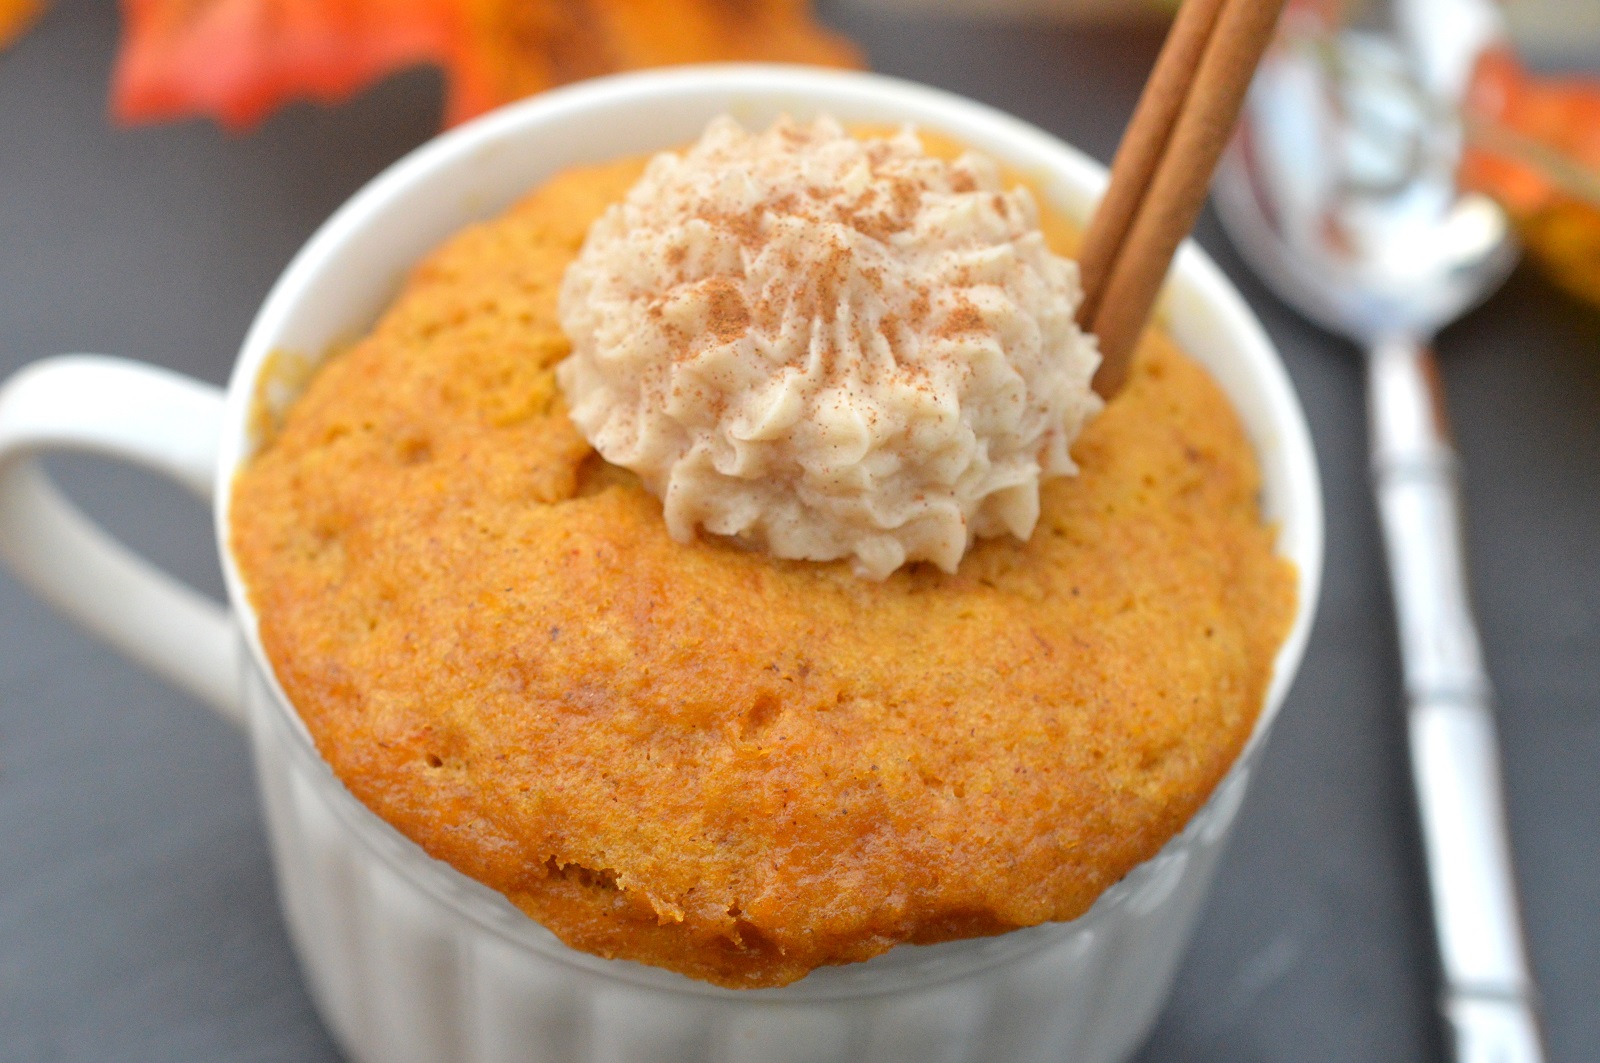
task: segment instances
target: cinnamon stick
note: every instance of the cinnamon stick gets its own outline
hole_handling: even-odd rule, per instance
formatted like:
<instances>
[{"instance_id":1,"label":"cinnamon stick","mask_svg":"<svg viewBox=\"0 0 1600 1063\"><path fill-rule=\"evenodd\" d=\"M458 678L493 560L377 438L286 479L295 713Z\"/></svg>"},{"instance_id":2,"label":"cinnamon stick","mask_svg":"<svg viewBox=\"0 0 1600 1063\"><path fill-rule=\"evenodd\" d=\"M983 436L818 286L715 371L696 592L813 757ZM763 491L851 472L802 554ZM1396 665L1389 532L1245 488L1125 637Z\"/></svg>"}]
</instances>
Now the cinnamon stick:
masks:
<instances>
[{"instance_id":1,"label":"cinnamon stick","mask_svg":"<svg viewBox=\"0 0 1600 1063\"><path fill-rule=\"evenodd\" d=\"M1080 251L1079 266L1083 298L1078 311L1079 324L1088 330L1096 318L1107 278L1168 143L1213 30L1224 0L1187 0L1180 7L1114 157L1107 187L1091 220Z\"/></svg>"},{"instance_id":2,"label":"cinnamon stick","mask_svg":"<svg viewBox=\"0 0 1600 1063\"><path fill-rule=\"evenodd\" d=\"M1104 280L1090 329L1098 337L1103 360L1094 382L1095 390L1109 399L1125 382L1132 354L1178 246L1190 231L1204 201L1213 173L1241 109L1253 73L1272 36L1285 0L1224 0L1191 83L1156 166Z\"/></svg>"}]
</instances>

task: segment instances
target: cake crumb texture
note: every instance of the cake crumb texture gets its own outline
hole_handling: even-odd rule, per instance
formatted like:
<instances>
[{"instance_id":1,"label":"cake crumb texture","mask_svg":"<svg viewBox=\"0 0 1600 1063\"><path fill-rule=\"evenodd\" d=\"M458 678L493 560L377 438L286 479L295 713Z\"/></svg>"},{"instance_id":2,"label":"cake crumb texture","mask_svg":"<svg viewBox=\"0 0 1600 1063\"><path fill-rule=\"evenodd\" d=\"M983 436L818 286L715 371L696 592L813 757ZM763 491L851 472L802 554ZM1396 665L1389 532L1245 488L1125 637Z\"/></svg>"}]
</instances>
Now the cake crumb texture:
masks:
<instances>
[{"instance_id":1,"label":"cake crumb texture","mask_svg":"<svg viewBox=\"0 0 1600 1063\"><path fill-rule=\"evenodd\" d=\"M846 563L782 562L711 537L683 545L669 538L658 502L628 473L603 463L569 422L553 373L569 349L555 315L560 282L591 221L636 180L642 160L558 175L502 218L464 230L424 262L371 335L323 365L264 450L238 476L231 505L232 549L250 588L267 657L326 759L358 799L434 856L496 889L570 945L739 988L787 984L818 966L865 959L902 942L936 942L1072 918L1176 833L1210 794L1251 734L1294 605L1294 577L1257 512L1258 470L1233 410L1205 373L1155 332L1146 337L1127 388L1082 433L1072 451L1081 473L1042 484L1042 514L1031 540L980 541L952 575L914 565L877 584L854 577ZM1052 218L1046 230L1064 251L1070 235Z\"/></svg>"}]
</instances>

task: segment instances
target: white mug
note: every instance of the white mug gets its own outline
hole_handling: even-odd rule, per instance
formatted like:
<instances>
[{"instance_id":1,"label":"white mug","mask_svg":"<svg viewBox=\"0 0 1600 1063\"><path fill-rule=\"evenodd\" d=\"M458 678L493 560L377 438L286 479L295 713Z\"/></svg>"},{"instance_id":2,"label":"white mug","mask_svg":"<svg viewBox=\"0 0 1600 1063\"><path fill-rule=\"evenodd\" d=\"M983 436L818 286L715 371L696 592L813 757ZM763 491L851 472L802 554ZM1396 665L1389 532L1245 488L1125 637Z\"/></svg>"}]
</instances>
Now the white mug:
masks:
<instances>
[{"instance_id":1,"label":"white mug","mask_svg":"<svg viewBox=\"0 0 1600 1063\"><path fill-rule=\"evenodd\" d=\"M279 350L317 357L370 327L411 265L464 225L495 214L560 169L684 144L722 111L759 126L786 112L802 118L825 111L848 123L912 123L944 133L1029 175L1056 209L1083 221L1104 184L1104 171L1079 153L1017 119L946 93L880 76L778 67L693 67L595 80L501 110L425 144L372 181L323 225L279 279L248 332L226 392L141 363L81 354L26 366L0 389L0 552L35 591L130 656L200 697L250 733L284 912L313 997L342 1048L356 1061L635 1063L909 1061L1113 1063L1138 1045L1163 1001L1260 747L1301 659L1317 597L1323 548L1320 490L1306 423L1276 353L1239 296L1196 247L1179 252L1162 308L1168 332L1212 373L1236 406L1262 464L1264 515L1277 526L1279 552L1298 568L1298 606L1255 731L1243 755L1185 830L1111 889L1080 919L977 940L897 948L866 963L819 970L787 988L747 991L725 990L656 968L574 952L488 889L430 858L357 802L331 774L272 674L228 541L229 495L237 468L251 455L251 409L264 360ZM164 472L212 503L229 599L223 607L178 584L104 535L54 490L33 457L52 448L94 451Z\"/></svg>"}]
</instances>

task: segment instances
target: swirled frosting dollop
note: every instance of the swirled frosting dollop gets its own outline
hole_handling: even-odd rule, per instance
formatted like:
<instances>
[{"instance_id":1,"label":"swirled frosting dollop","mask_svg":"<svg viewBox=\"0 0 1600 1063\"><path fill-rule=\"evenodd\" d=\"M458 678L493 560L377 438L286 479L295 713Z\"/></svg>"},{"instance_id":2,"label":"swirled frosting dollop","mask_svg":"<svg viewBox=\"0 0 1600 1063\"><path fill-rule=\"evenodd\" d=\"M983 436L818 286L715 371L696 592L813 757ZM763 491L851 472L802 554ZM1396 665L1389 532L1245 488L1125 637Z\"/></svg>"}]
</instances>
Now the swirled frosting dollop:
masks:
<instances>
[{"instance_id":1,"label":"swirled frosting dollop","mask_svg":"<svg viewBox=\"0 0 1600 1063\"><path fill-rule=\"evenodd\" d=\"M573 352L557 369L573 421L606 461L633 470L662 501L669 534L687 542L700 530L735 537L782 559L852 559L857 574L880 579L909 561L927 560L951 572L976 537L1009 533L1026 540L1038 519L1040 479L1075 472L1068 446L1100 402L1088 385L1100 359L1093 343L1073 322L1080 295L1076 265L1048 250L1029 191L1004 188L995 165L973 152L949 162L926 154L914 132L857 140L827 117L802 125L786 119L755 135L723 116L684 152L658 154L628 195L595 222L563 281L558 311Z\"/></svg>"}]
</instances>

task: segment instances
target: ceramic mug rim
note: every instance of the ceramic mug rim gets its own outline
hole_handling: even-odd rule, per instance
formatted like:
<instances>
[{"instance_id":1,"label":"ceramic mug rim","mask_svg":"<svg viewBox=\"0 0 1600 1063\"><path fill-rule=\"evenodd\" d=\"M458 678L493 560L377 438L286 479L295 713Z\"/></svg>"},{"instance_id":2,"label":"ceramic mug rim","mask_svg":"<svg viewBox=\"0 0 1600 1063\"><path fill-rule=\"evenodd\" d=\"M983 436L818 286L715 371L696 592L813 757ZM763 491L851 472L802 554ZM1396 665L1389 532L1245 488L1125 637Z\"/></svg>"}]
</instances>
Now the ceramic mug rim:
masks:
<instances>
[{"instance_id":1,"label":"ceramic mug rim","mask_svg":"<svg viewBox=\"0 0 1600 1063\"><path fill-rule=\"evenodd\" d=\"M370 180L320 226L283 271L250 326L228 382L214 493L214 524L230 608L242 633L250 669L263 681L296 758L337 782L275 676L260 641L256 615L230 547L229 513L234 475L253 450L252 423L260 374L267 359L282 348L281 335L343 249L395 215L406 194L517 138L577 117L597 118L624 108L728 97L801 111L842 101L899 115L875 121L923 121L991 153L1075 201L1056 203L1079 216L1104 185L1104 170L1075 149L1020 119L952 93L881 75L762 64L729 64L615 75L558 89L509 106L429 140ZM1299 583L1295 619L1274 661L1273 679L1250 740L1191 825L1253 759L1270 728L1303 656L1320 587L1322 552L1321 492L1308 427L1276 351L1242 299L1211 261L1191 242L1179 253L1166 302L1173 315L1199 314L1239 344L1240 372L1259 386L1276 437L1268 443L1254 439L1266 475L1272 448L1285 474L1269 497L1278 505L1279 553L1297 564ZM338 784L341 819L392 868L458 913L500 936L512 935L543 954L650 987L743 999L777 996L823 999L872 991L816 984L852 967L822 969L795 985L767 990L728 990L637 964L623 964L570 949L539 927L548 940L517 933L496 913L468 909L471 899L428 879L429 869L395 841L413 846ZM1005 934L1030 953L1050 927L1080 926L1095 917L1097 906L1071 922ZM614 158L626 151L582 159L568 158L546 168L547 175L583 162ZM391 263L393 289L416 260ZM1017 952L1011 948L975 965L986 968ZM671 146L680 139L631 149L636 154ZM485 203L480 218L498 213L506 203ZM1161 852L1183 843L1191 829L1187 825Z\"/></svg>"}]
</instances>

